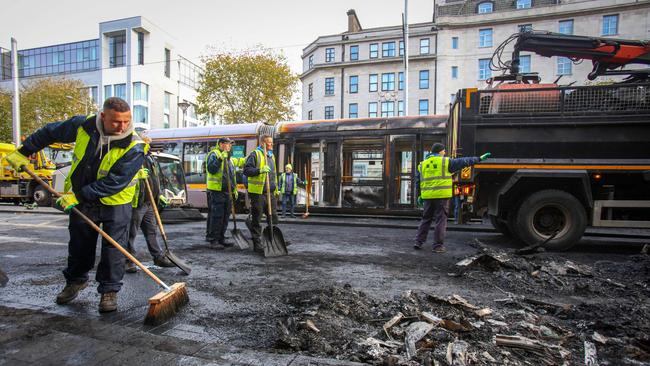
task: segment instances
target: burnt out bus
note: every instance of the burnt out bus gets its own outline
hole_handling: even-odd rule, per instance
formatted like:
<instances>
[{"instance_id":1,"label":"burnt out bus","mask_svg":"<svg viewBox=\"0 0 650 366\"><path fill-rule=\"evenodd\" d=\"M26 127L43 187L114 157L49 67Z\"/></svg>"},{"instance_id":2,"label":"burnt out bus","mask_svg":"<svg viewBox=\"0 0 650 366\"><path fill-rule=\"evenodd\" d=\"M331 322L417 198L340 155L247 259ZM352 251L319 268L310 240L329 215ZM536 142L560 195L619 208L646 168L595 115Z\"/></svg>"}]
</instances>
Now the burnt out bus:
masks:
<instances>
[{"instance_id":1,"label":"burnt out bus","mask_svg":"<svg viewBox=\"0 0 650 366\"><path fill-rule=\"evenodd\" d=\"M177 129L149 130L147 135L152 138L152 148L181 157L188 187L188 202L198 208L206 208L205 159L208 151L216 145L218 138L226 136L234 140L233 157L246 156L256 147L259 136L269 134L274 136L277 170L280 174L287 163L291 163L295 172L303 180L308 180L310 184L299 188L297 204L304 207L309 189L310 212L363 214L418 215L415 193L415 173L418 164L434 142L446 141L447 116L418 116L405 117L342 119L282 122L272 126L261 124L245 124ZM238 188L242 193L245 188L238 184Z\"/></svg>"}]
</instances>

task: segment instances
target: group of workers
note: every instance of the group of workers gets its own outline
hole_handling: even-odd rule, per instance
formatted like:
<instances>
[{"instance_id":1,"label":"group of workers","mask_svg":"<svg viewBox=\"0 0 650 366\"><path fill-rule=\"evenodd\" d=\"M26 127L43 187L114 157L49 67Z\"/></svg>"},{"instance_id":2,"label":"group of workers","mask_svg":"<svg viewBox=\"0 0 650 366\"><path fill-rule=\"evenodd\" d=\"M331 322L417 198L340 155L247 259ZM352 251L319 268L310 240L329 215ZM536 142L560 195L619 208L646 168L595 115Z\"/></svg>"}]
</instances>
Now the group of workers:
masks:
<instances>
[{"instance_id":1,"label":"group of workers","mask_svg":"<svg viewBox=\"0 0 650 366\"><path fill-rule=\"evenodd\" d=\"M50 123L30 135L16 151L6 156L6 160L17 170L29 164L29 156L54 143L75 143L71 168L65 182L64 193L54 205L69 214L74 207L91 220L118 243L134 253L134 240L139 228L143 230L148 247L156 265L166 267L174 266L165 256L156 240L153 210L156 203L165 204L163 197L153 192L160 202L151 202L146 191L157 184L144 183L154 171L154 162L149 153L148 144L134 132L130 108L127 102L113 96L104 102L102 111L96 115L73 117L65 121ZM250 229L255 250L261 248L261 218L263 212L272 217L272 221L277 225L276 198L282 194L283 216L288 211L293 218L297 186L303 183L287 164L278 181L272 135L263 135L260 140L260 145L245 158L231 157L232 140L226 137L219 139L217 146L208 153L206 163L209 210L206 240L216 246L226 247L232 244L225 237L232 200L238 198L235 167L242 168L246 180L252 218ZM425 207L415 240L415 248L420 250L425 242L431 225L435 224L433 252L445 252L444 239L449 201L452 196L452 173L477 163L491 155L453 159L445 157L445 147L437 142L416 171L418 204ZM98 232L78 215L70 215L67 265L63 272L67 284L56 297L56 304L66 304L75 299L88 284L88 272L94 268ZM123 255L106 240L102 239L100 259L96 273L97 289L101 296L99 312L109 312L117 310L117 293L121 290L124 273L137 271L133 263L126 263ZM271 194L271 210L266 209L266 194Z\"/></svg>"}]
</instances>

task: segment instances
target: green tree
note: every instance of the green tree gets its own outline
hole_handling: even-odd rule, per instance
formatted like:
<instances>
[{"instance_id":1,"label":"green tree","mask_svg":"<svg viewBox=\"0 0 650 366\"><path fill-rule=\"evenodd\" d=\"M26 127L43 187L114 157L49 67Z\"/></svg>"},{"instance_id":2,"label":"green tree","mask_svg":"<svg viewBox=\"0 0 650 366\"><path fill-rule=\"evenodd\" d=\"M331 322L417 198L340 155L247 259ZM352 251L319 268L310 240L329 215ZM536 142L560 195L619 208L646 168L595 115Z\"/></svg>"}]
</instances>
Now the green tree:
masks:
<instances>
[{"instance_id":1,"label":"green tree","mask_svg":"<svg viewBox=\"0 0 650 366\"><path fill-rule=\"evenodd\" d=\"M94 112L91 108L93 104L81 81L72 79L56 78L46 78L30 81L21 82L20 101L21 135L25 136L30 134L47 123L66 119L74 115L83 114L87 111ZM12 142L12 118L13 90L0 90L0 142Z\"/></svg>"},{"instance_id":2,"label":"green tree","mask_svg":"<svg viewBox=\"0 0 650 366\"><path fill-rule=\"evenodd\" d=\"M291 72L284 56L259 48L239 54L228 54L224 53L204 58L205 70L198 91L197 101L199 114L215 114L226 124L261 122L273 124L281 120L289 120L293 113L291 103L292 95L296 92L298 77Z\"/></svg>"}]
</instances>

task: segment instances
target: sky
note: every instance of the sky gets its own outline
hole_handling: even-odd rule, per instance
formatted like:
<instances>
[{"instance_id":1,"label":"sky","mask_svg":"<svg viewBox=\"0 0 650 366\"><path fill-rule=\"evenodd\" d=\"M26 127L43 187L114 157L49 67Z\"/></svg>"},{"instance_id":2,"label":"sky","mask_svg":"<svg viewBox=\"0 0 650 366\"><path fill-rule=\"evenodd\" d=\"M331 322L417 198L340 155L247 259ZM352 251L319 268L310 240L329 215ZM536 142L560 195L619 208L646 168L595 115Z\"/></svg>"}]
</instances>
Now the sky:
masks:
<instances>
[{"instance_id":1,"label":"sky","mask_svg":"<svg viewBox=\"0 0 650 366\"><path fill-rule=\"evenodd\" d=\"M24 1L3 1L2 9L3 15L0 25L0 47L11 48L11 36L17 39L19 49L24 49L97 38L100 22L142 15L177 39L175 46L180 54L198 63L201 56L209 53L210 47L240 50L252 47L259 44L284 53L292 70L297 73L301 72L301 50L321 35L337 34L347 30L347 10L355 9L362 27L368 28L401 24L401 14L404 8L404 0L227 0L213 0L209 1L191 0L176 1L134 0L95 1L63 0L52 1L38 0ZM431 22L434 0L409 0L409 23Z\"/></svg>"}]
</instances>

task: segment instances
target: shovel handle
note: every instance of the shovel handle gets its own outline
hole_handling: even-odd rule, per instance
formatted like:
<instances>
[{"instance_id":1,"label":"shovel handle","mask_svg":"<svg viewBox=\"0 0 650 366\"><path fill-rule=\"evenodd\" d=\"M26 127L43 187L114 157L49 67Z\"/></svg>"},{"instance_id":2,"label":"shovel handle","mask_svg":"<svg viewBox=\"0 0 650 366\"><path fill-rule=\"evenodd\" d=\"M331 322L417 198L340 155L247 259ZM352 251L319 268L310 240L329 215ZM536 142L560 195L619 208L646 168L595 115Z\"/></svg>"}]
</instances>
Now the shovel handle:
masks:
<instances>
[{"instance_id":1,"label":"shovel handle","mask_svg":"<svg viewBox=\"0 0 650 366\"><path fill-rule=\"evenodd\" d=\"M172 289L168 286L147 268L130 253L126 250L90 219L74 206L71 210L80 217L106 240L130 260L137 265L157 283L168 291ZM22 166L22 171L26 172L33 179L55 197L61 197L61 195L53 189L50 185L45 182L26 166Z\"/></svg>"},{"instance_id":2,"label":"shovel handle","mask_svg":"<svg viewBox=\"0 0 650 366\"><path fill-rule=\"evenodd\" d=\"M152 190L150 185L148 179L144 179L147 192L148 198L152 206L153 211L156 219L157 224L164 242L167 249L167 238L157 207L157 205L153 196Z\"/></svg>"},{"instance_id":3,"label":"shovel handle","mask_svg":"<svg viewBox=\"0 0 650 366\"><path fill-rule=\"evenodd\" d=\"M266 177L265 181L267 193L267 197L268 217L267 215L268 220L268 224L270 228L271 234L271 241L273 241L273 227L272 208L270 188L270 173L266 173ZM267 149L265 144L264 146L264 155L265 163L268 167Z\"/></svg>"},{"instance_id":4,"label":"shovel handle","mask_svg":"<svg viewBox=\"0 0 650 366\"><path fill-rule=\"evenodd\" d=\"M225 164L228 170L228 174L227 179L228 192L231 203L231 212L233 219L234 230L237 230L236 222L235 208L235 204L234 199L232 193L232 187L230 173L230 159L229 157Z\"/></svg>"}]
</instances>

